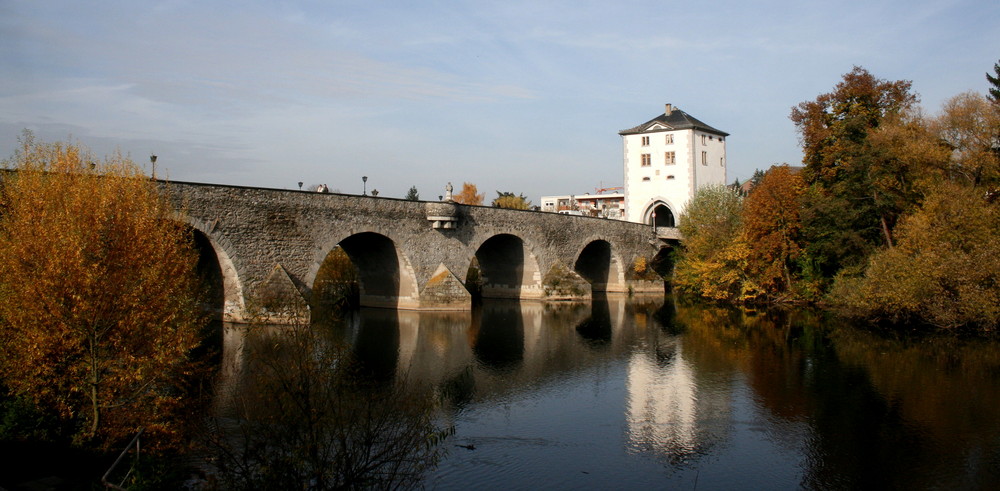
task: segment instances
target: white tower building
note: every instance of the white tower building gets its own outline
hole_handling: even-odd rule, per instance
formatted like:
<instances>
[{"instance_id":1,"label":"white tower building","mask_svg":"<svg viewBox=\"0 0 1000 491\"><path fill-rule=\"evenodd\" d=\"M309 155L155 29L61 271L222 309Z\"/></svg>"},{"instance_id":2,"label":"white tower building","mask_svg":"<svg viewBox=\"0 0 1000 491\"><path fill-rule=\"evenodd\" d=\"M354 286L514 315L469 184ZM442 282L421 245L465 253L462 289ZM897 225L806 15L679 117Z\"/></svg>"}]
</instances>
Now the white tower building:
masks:
<instances>
[{"instance_id":1,"label":"white tower building","mask_svg":"<svg viewBox=\"0 0 1000 491\"><path fill-rule=\"evenodd\" d=\"M726 183L726 154L725 139L729 134L709 126L670 104L666 104L664 113L636 127L619 132L623 139L625 199L625 214L628 221L652 224L659 226L676 226L678 217L697 189L705 185Z\"/></svg>"}]
</instances>

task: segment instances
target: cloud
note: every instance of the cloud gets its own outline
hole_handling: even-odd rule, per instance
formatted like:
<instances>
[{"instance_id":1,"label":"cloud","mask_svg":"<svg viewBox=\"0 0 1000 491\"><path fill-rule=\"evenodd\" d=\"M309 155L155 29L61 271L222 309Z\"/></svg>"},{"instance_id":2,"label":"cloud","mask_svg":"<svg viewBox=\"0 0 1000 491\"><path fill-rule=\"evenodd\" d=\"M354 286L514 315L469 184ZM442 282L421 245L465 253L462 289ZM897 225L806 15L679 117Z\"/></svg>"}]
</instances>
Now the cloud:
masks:
<instances>
[{"instance_id":1,"label":"cloud","mask_svg":"<svg viewBox=\"0 0 1000 491\"><path fill-rule=\"evenodd\" d=\"M439 187L440 176L478 182L483 189L496 186L540 194L620 173L618 130L647 120L669 101L733 135L729 140L731 172L749 174L755 166L800 158L787 117L789 107L829 89L854 64L863 64L881 77L912 78L918 91L929 85L938 98L983 85L983 74L995 60L998 5L959 1L874 4L859 1L834 5L781 1L666 4L646 0L625 5L606 2L463 2L406 4L371 2L201 2L178 0L150 3L117 0L95 3L9 1L0 3L0 68L0 80L0 129L15 131L0 141L3 152L22 127L38 128L64 139L67 133L143 155L155 150L180 178L251 184L318 179L353 183L359 171L398 177L403 193L411 183Z\"/></svg>"}]
</instances>

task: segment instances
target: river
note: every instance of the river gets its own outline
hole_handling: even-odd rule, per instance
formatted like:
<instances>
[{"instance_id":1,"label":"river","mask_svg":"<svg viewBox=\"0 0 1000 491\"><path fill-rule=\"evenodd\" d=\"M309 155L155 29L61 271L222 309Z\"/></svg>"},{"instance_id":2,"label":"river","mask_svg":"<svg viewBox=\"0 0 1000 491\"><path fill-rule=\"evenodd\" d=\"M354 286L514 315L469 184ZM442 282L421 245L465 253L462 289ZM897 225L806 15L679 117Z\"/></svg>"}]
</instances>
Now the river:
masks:
<instances>
[{"instance_id":1,"label":"river","mask_svg":"<svg viewBox=\"0 0 1000 491\"><path fill-rule=\"evenodd\" d=\"M588 303L551 303L488 301L470 313L428 313L365 309L314 326L345 342L367 368L366 376L428 388L439 402L438 417L456 431L443 444L450 451L423 483L430 489L905 489L984 489L1000 487L1000 353L994 340L943 335L886 335L851 327L809 311L782 313L748 312L688 302L669 296L643 297L607 296ZM224 366L233 367L246 331L231 325L225 329ZM239 376L228 370L222 378Z\"/></svg>"}]
</instances>

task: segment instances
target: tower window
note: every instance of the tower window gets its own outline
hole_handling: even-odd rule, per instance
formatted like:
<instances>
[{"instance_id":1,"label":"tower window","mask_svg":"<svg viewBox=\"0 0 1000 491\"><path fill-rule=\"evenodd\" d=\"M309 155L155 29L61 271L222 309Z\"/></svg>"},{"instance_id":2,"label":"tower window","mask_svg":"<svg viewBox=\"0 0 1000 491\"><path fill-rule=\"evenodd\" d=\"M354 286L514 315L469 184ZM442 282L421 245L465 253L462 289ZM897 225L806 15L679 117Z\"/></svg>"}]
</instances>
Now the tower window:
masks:
<instances>
[{"instance_id":1,"label":"tower window","mask_svg":"<svg viewBox=\"0 0 1000 491\"><path fill-rule=\"evenodd\" d=\"M642 161L641 165L644 166L650 166L651 164L651 154L642 154Z\"/></svg>"},{"instance_id":2,"label":"tower window","mask_svg":"<svg viewBox=\"0 0 1000 491\"><path fill-rule=\"evenodd\" d=\"M650 143L650 137L648 136L643 136L642 139L642 145L644 146L648 146Z\"/></svg>"}]
</instances>

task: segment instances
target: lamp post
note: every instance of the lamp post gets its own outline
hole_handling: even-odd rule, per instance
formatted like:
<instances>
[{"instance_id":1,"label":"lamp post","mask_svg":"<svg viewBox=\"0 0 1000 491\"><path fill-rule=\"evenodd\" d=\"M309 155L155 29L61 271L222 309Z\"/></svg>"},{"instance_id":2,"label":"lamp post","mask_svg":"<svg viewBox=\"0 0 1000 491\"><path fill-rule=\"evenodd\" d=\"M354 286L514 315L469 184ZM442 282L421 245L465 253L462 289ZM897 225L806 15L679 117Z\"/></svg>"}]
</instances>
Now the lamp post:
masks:
<instances>
[{"instance_id":1,"label":"lamp post","mask_svg":"<svg viewBox=\"0 0 1000 491\"><path fill-rule=\"evenodd\" d=\"M363 185L363 195L366 195L366 183L368 179L367 175L362 177Z\"/></svg>"},{"instance_id":2,"label":"lamp post","mask_svg":"<svg viewBox=\"0 0 1000 491\"><path fill-rule=\"evenodd\" d=\"M298 184L298 186L301 192L303 186L303 182L301 181L299 181Z\"/></svg>"},{"instance_id":3,"label":"lamp post","mask_svg":"<svg viewBox=\"0 0 1000 491\"><path fill-rule=\"evenodd\" d=\"M155 179L156 177L155 168L157 157L154 153L150 155L150 160L152 167L152 178Z\"/></svg>"}]
</instances>

